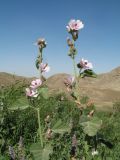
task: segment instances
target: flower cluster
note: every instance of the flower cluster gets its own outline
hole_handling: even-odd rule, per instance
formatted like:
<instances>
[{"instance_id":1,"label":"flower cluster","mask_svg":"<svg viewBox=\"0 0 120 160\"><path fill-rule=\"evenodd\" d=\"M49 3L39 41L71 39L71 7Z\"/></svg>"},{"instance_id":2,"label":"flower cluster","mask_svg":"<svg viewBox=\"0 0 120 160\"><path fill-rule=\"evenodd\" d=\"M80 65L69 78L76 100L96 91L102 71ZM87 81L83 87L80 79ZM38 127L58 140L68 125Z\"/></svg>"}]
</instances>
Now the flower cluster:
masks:
<instances>
[{"instance_id":1,"label":"flower cluster","mask_svg":"<svg viewBox=\"0 0 120 160\"><path fill-rule=\"evenodd\" d=\"M37 80L33 80L31 83L30 88L26 88L26 96L29 97L37 97L38 95L38 93L37 88L41 86L42 84L42 83L41 79L35 79Z\"/></svg>"},{"instance_id":2,"label":"flower cluster","mask_svg":"<svg viewBox=\"0 0 120 160\"><path fill-rule=\"evenodd\" d=\"M26 158L26 153L23 141L23 137L21 135L17 146L14 147L10 146L9 147L9 152L10 158L11 160L15 160L19 159L20 160L25 160Z\"/></svg>"},{"instance_id":3,"label":"flower cluster","mask_svg":"<svg viewBox=\"0 0 120 160\"><path fill-rule=\"evenodd\" d=\"M47 44L47 43L44 38L41 38L37 40L36 44L37 44L39 48L39 52L38 56L36 60L36 67L40 72L40 77L42 80L46 80L45 79L42 74L48 72L50 70L50 66L49 68L48 63L43 63L43 48L45 48Z\"/></svg>"},{"instance_id":4,"label":"flower cluster","mask_svg":"<svg viewBox=\"0 0 120 160\"><path fill-rule=\"evenodd\" d=\"M69 51L68 56L69 56L73 59L74 59L76 54L77 54L77 51L74 44L73 40L71 40L68 36L67 41L67 43L70 48Z\"/></svg>"},{"instance_id":5,"label":"flower cluster","mask_svg":"<svg viewBox=\"0 0 120 160\"><path fill-rule=\"evenodd\" d=\"M40 87L45 79L42 74L48 72L50 70L50 66L49 68L48 63L43 63L43 59L42 55L43 51L43 48L45 48L47 44L44 38L39 38L36 43L36 44L39 48L39 52L36 62L36 66L40 73L40 79L33 80L31 83L29 88L26 88L26 96L29 97L36 97L38 96L38 92L37 88Z\"/></svg>"},{"instance_id":6,"label":"flower cluster","mask_svg":"<svg viewBox=\"0 0 120 160\"><path fill-rule=\"evenodd\" d=\"M75 42L78 38L78 36L79 30L83 28L84 27L84 23L83 25L82 21L78 20L73 20L75 19L71 20L70 21L66 27L68 31L68 34L69 32L72 36L72 40L69 38L67 38L67 43L70 48L68 55L71 56L72 59L74 59L76 54L77 54L77 51L75 47L74 40Z\"/></svg>"}]
</instances>

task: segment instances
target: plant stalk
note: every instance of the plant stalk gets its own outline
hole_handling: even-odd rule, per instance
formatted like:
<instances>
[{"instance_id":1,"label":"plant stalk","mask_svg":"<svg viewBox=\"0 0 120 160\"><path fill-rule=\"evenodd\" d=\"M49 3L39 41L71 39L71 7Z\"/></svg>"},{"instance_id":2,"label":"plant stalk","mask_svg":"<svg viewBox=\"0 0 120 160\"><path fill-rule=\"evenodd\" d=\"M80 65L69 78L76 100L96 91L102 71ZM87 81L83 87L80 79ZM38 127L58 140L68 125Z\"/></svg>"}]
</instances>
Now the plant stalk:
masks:
<instances>
[{"instance_id":1,"label":"plant stalk","mask_svg":"<svg viewBox=\"0 0 120 160\"><path fill-rule=\"evenodd\" d=\"M76 65L75 60L76 59L72 58L73 62L74 74L76 81L76 89L75 87L77 94L77 101L80 101L79 92L79 85L77 75Z\"/></svg>"},{"instance_id":2,"label":"plant stalk","mask_svg":"<svg viewBox=\"0 0 120 160\"><path fill-rule=\"evenodd\" d=\"M40 119L40 110L41 109L37 108L38 119L38 123L39 129L38 127L39 133L39 134L41 146L43 149L43 143L42 132Z\"/></svg>"},{"instance_id":3,"label":"plant stalk","mask_svg":"<svg viewBox=\"0 0 120 160\"><path fill-rule=\"evenodd\" d=\"M72 57L73 63L73 65L75 78L77 78L77 74L76 67L75 59L73 58Z\"/></svg>"},{"instance_id":4,"label":"plant stalk","mask_svg":"<svg viewBox=\"0 0 120 160\"><path fill-rule=\"evenodd\" d=\"M42 54L43 49L41 48L39 48L39 64L41 64L43 59ZM42 77L42 73L40 69L40 80Z\"/></svg>"}]
</instances>

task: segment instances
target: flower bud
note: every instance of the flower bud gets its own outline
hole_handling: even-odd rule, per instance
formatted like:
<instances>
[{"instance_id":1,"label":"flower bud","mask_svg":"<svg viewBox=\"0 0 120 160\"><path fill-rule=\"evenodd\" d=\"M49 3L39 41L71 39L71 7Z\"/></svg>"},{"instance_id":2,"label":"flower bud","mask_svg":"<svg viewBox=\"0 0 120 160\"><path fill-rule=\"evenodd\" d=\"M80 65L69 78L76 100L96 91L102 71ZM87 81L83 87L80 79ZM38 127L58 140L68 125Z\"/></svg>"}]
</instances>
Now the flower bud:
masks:
<instances>
[{"instance_id":1,"label":"flower bud","mask_svg":"<svg viewBox=\"0 0 120 160\"><path fill-rule=\"evenodd\" d=\"M68 46L73 47L74 45L70 38L67 38L67 42Z\"/></svg>"},{"instance_id":2,"label":"flower bud","mask_svg":"<svg viewBox=\"0 0 120 160\"><path fill-rule=\"evenodd\" d=\"M47 115L46 119L45 117L45 122L48 123L50 122L50 115Z\"/></svg>"},{"instance_id":3,"label":"flower bud","mask_svg":"<svg viewBox=\"0 0 120 160\"><path fill-rule=\"evenodd\" d=\"M75 42L78 38L78 31L74 31L73 33L72 31L72 37Z\"/></svg>"},{"instance_id":4,"label":"flower bud","mask_svg":"<svg viewBox=\"0 0 120 160\"><path fill-rule=\"evenodd\" d=\"M41 38L37 40L37 45L41 48L45 48L47 44L44 38Z\"/></svg>"}]
</instances>

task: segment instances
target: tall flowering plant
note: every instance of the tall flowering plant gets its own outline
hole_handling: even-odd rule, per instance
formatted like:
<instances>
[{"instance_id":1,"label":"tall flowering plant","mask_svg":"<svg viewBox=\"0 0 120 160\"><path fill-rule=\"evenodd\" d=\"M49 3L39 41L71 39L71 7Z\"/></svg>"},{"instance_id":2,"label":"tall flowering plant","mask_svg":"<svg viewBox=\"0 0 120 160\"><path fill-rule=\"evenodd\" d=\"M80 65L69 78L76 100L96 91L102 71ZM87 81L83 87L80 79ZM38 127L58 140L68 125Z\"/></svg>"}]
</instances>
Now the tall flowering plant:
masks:
<instances>
[{"instance_id":1,"label":"tall flowering plant","mask_svg":"<svg viewBox=\"0 0 120 160\"><path fill-rule=\"evenodd\" d=\"M41 150L42 156L41 160L51 160L55 159L56 160L65 159L76 160L82 158L82 159L88 156L88 152L91 151L87 143L86 137L88 136L91 138L96 140L96 136L97 132L100 128L102 122L93 118L95 110L94 109L94 105L92 101L87 101L87 105L81 105L80 96L79 78L83 78L86 76L94 77L96 76L93 71L93 67L92 63L87 60L82 58L77 65L75 59L77 54L77 50L74 43L78 40L80 30L85 26L80 20L71 20L68 24L67 28L68 32L73 38L67 38L67 43L69 47L69 51L68 56L72 59L73 63L74 75L68 77L63 81L66 86L68 92L72 92L72 95L75 99L76 104L73 101L71 107L68 100L68 107L66 102L63 102L65 97L57 99L57 103L52 105L52 111L51 108L47 115L45 115L44 120L42 118L42 125L41 122L40 110L42 107L38 105L40 98L41 94L45 88L43 88L43 81L45 81L43 74L50 70L48 63L44 63L43 54L43 50L47 44L45 39L38 39L37 44L39 51L38 56L36 60L36 67L40 74L40 78L33 80L28 88L26 88L26 96L33 102L33 106L37 103L36 107L33 108L37 111L38 123L38 132L40 141L40 145L39 149L42 148ZM97 154L96 148L97 147L92 145L92 147ZM77 72L77 66L79 69L79 75ZM49 110L46 105L44 106L46 109Z\"/></svg>"},{"instance_id":2,"label":"tall flowering plant","mask_svg":"<svg viewBox=\"0 0 120 160\"><path fill-rule=\"evenodd\" d=\"M44 97L44 91L45 93L47 88L44 88L43 86L43 82L46 80L44 76L43 75L44 73L49 72L50 68L48 65L48 63L44 63L43 60L43 50L46 46L47 44L44 38L41 38L37 40L36 44L38 47L39 51L38 56L36 60L36 67L38 70L40 74L40 78L33 80L30 85L29 88L26 88L26 95L30 101L31 102L33 102L33 106L34 106L34 102L38 100L42 93ZM38 132L40 139L41 146L43 149L43 139L42 134L43 136L41 126L40 111L39 105L37 103L37 107L35 107L33 108L37 111L38 119Z\"/></svg>"},{"instance_id":3,"label":"tall flowering plant","mask_svg":"<svg viewBox=\"0 0 120 160\"><path fill-rule=\"evenodd\" d=\"M72 92L72 95L75 99L75 101L80 108L81 110L81 117L83 117L86 119L84 123L81 123L82 127L83 125L83 130L87 135L92 136L94 135L95 136L101 125L101 121L98 120L98 119L94 122L93 118L92 120L95 110L94 111L94 105L93 103L89 101L86 107L81 104L80 97L80 93L79 78L90 77L96 77L96 75L93 70L93 64L84 58L83 57L77 65L75 60L77 53L78 53L76 48L75 43L78 39L79 35L79 33L84 27L84 25L82 21L80 20L70 20L70 21L66 27L68 32L71 36L72 38L67 37L67 42L69 49L68 55L72 60L73 62L74 76L71 76L67 78L68 79L64 82L67 87L67 90ZM76 143L72 147L73 158L75 159L77 151L77 146L76 144L77 140L75 132L73 132L72 144ZM94 125L94 123L98 125L98 128L94 128L92 125ZM79 75L77 72L77 67L79 70ZM91 122L93 119L93 124ZM87 117L86 115L87 112ZM96 151L96 146L95 149ZM92 105L93 107L91 107ZM89 130L88 128L89 126ZM94 133L93 131L94 129Z\"/></svg>"},{"instance_id":4,"label":"tall flowering plant","mask_svg":"<svg viewBox=\"0 0 120 160\"><path fill-rule=\"evenodd\" d=\"M79 77L82 77L82 78L86 76L95 77L96 77L96 74L92 71L93 67L92 63L87 60L85 60L82 58L78 64L76 64L75 59L75 58L77 54L77 50L75 46L75 41L77 41L77 38L78 40L80 30L84 28L84 25L82 21L80 20L75 20L74 19L70 20L70 21L66 27L68 32L72 37L72 39L68 37L67 39L67 43L69 47L68 57L69 56L70 56L73 62L74 74L75 79L74 80L75 84L73 88L73 92L72 95L74 96L78 103L81 103L79 102L80 100L80 96L79 81ZM77 70L77 66L79 69L79 76L78 75ZM73 78L71 78L71 83L73 82ZM70 79L68 76L68 80Z\"/></svg>"}]
</instances>

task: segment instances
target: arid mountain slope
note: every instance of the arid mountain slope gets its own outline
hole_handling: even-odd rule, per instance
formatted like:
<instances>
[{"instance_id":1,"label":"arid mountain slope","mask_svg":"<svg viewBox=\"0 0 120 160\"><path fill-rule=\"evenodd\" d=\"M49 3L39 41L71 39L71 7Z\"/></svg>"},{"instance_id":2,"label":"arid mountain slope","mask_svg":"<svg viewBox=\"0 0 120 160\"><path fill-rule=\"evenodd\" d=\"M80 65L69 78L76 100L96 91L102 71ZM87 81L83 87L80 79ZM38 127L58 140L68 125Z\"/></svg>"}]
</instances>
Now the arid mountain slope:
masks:
<instances>
[{"instance_id":1,"label":"arid mountain slope","mask_svg":"<svg viewBox=\"0 0 120 160\"><path fill-rule=\"evenodd\" d=\"M98 75L98 77L96 78L92 78L88 77L82 78L79 80L80 92L81 95L86 95L93 99L98 105L98 106L103 105L112 105L112 103L116 101L120 101L120 67L118 67L110 72ZM58 74L53 76L49 78L48 78L46 83L51 91L56 92L62 92L62 91L68 94L69 95L64 84L64 79L68 76L70 76L67 74Z\"/></svg>"},{"instance_id":2,"label":"arid mountain slope","mask_svg":"<svg viewBox=\"0 0 120 160\"><path fill-rule=\"evenodd\" d=\"M107 106L112 105L112 103L116 101L120 101L120 67L118 67L116 68L110 72L98 75L98 77L96 78L92 78L88 77L82 78L79 80L80 92L81 95L86 95L93 99L98 106L104 105ZM45 82L49 88L50 92L54 92L52 93L59 92L65 92L68 96L69 97L70 95L67 90L64 84L64 79L69 76L68 74L64 73L60 74L57 74L52 76L48 78L46 82ZM30 83L30 81L34 78L27 78L19 76L13 75L6 73L2 72L1 74L0 72L0 85L3 84L7 86L7 85L12 84L17 80L20 81L25 81L26 83Z\"/></svg>"},{"instance_id":3,"label":"arid mountain slope","mask_svg":"<svg viewBox=\"0 0 120 160\"><path fill-rule=\"evenodd\" d=\"M17 81L22 82L28 83L34 78L28 78L20 76L14 75L8 73L2 72L0 72L0 87L2 85L7 86L13 84Z\"/></svg>"}]
</instances>

